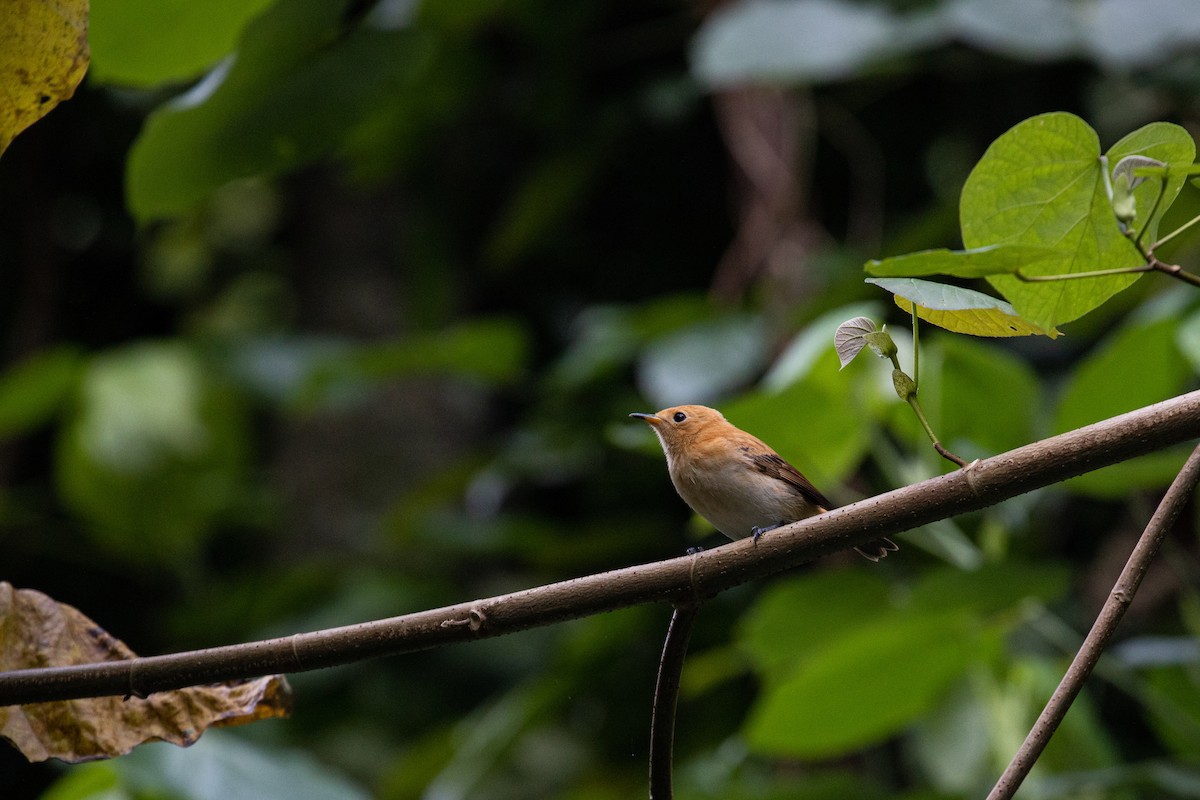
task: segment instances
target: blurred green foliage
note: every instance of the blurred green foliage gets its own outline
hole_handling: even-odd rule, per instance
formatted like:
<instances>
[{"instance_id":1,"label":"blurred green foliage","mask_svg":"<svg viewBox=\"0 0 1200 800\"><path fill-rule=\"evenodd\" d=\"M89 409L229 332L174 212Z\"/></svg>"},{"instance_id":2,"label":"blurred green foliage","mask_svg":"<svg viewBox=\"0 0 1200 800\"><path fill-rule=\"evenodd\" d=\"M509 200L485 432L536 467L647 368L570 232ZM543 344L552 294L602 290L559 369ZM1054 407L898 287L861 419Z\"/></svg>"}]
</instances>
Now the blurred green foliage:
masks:
<instances>
[{"instance_id":1,"label":"blurred green foliage","mask_svg":"<svg viewBox=\"0 0 1200 800\"><path fill-rule=\"evenodd\" d=\"M774 446L840 503L949 470L892 389L886 364L862 357L839 372L831 338L839 322L863 314L888 323L905 365L913 363L907 316L864 280L863 261L979 244L958 239L959 193L988 146L1022 121L1050 111L1093 156L1149 122L1171 121L1172 148L1200 127L1200 35L1189 0L1159 3L959 0L867 6L834 0L706 4L296 0L195 4L110 0L92 6L94 71L78 95L22 135L0 160L3 368L0 374L0 577L76 605L143 654L202 647L404 613L676 554L708 533L673 495L657 444L625 415L679 402L708 402ZM902 551L875 566L844 556L717 597L703 608L684 677L676 740L681 798L961 798L982 796L1015 749L1061 674L1182 452L1154 455L900 537ZM295 676L295 717L206 736L188 751L154 744L108 764L32 767L0 748L4 798L322 797L603 800L644 795L650 694L669 609L648 606L479 643ZM1159 275L1139 280L1090 313L1043 319L1066 335L982 340L921 327L921 402L946 445L966 458L986 456L1188 390L1200 363L1200 297ZM1029 781L1031 798L1200 797L1200 594L1194 513L1173 533L1108 655ZM960 299L1015 251L935 257ZM1167 232L1200 211L1200 192L1187 183L1159 226ZM1198 240L1193 230L1172 241L1169 257L1195 272ZM1004 163L985 160L982 174L1011 189ZM1048 243L1013 236L1021 258ZM967 192L962 212L988 221Z\"/></svg>"}]
</instances>

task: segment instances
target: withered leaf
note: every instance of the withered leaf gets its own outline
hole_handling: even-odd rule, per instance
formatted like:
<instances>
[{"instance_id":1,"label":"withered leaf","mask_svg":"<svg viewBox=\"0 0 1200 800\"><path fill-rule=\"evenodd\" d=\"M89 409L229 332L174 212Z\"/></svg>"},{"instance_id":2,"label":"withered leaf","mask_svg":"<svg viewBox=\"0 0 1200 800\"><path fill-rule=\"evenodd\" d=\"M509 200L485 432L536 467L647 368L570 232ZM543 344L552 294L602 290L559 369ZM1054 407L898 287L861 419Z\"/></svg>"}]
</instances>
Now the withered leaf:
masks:
<instances>
[{"instance_id":1,"label":"withered leaf","mask_svg":"<svg viewBox=\"0 0 1200 800\"><path fill-rule=\"evenodd\" d=\"M87 34L89 0L8 0L4 6L4 24L0 26L0 154L15 136L47 113L61 101L70 99L89 65Z\"/></svg>"},{"instance_id":2,"label":"withered leaf","mask_svg":"<svg viewBox=\"0 0 1200 800\"><path fill-rule=\"evenodd\" d=\"M122 755L145 741L160 740L184 746L194 743L210 725L233 725L286 715L290 708L291 690L282 674L250 680L207 685L154 694L147 698L104 697L0 707L0 737L8 740L32 762L55 758L72 763ZM59 603L39 591L15 588L0 581L0 671L135 659L135 653L71 605Z\"/></svg>"}]
</instances>

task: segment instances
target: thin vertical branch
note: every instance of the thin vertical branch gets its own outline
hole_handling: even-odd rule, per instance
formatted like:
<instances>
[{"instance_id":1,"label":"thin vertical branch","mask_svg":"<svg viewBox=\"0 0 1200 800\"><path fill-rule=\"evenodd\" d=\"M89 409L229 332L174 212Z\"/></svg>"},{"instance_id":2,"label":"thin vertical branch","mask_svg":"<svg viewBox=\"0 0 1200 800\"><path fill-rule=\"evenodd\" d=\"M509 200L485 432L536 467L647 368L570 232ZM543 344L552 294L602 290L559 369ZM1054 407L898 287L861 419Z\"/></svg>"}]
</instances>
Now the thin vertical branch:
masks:
<instances>
[{"instance_id":1,"label":"thin vertical branch","mask_svg":"<svg viewBox=\"0 0 1200 800\"><path fill-rule=\"evenodd\" d=\"M681 673L690 637L700 605L694 602L675 606L665 639L658 672L652 708L649 767L649 800L669 800L672 796L672 781L674 725Z\"/></svg>"},{"instance_id":2,"label":"thin vertical branch","mask_svg":"<svg viewBox=\"0 0 1200 800\"><path fill-rule=\"evenodd\" d=\"M1092 627L1059 685L1005 771L988 796L988 800L1006 800L1012 798L1042 752L1097 663L1104 649L1128 607L1162 542L1200 481L1200 445L1193 452L1171 485L1144 531Z\"/></svg>"}]
</instances>

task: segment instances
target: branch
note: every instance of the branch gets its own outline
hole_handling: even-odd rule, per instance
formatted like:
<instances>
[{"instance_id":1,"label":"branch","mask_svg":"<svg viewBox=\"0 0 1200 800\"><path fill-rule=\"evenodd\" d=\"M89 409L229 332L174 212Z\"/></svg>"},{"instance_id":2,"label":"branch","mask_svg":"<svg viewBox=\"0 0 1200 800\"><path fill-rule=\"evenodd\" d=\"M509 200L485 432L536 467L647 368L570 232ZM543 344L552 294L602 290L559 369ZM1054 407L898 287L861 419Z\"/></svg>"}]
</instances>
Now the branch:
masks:
<instances>
[{"instance_id":1,"label":"branch","mask_svg":"<svg viewBox=\"0 0 1200 800\"><path fill-rule=\"evenodd\" d=\"M382 620L244 644L121 661L14 671L0 674L0 706L107 695L142 695L189 686L281 672L298 672L506 634L652 601L688 602L811 561L828 554L944 518L984 508L1023 493L1200 436L1200 392L1195 392L979 461L965 468L779 528L757 542L748 538L691 555L595 574L503 595Z\"/></svg>"},{"instance_id":2,"label":"branch","mask_svg":"<svg viewBox=\"0 0 1200 800\"><path fill-rule=\"evenodd\" d=\"M649 776L649 800L671 800L674 732L674 724L681 674L692 629L699 610L699 603L691 602L675 606L664 642L654 694L650 739Z\"/></svg>"},{"instance_id":3,"label":"branch","mask_svg":"<svg viewBox=\"0 0 1200 800\"><path fill-rule=\"evenodd\" d=\"M1131 602L1142 579L1165 537L1200 481L1200 447L1197 447L1173 482L1144 531L1092 627L1059 685L1005 771L988 796L988 800L1008 800L1014 795L1051 738L1097 663L1102 652Z\"/></svg>"}]
</instances>

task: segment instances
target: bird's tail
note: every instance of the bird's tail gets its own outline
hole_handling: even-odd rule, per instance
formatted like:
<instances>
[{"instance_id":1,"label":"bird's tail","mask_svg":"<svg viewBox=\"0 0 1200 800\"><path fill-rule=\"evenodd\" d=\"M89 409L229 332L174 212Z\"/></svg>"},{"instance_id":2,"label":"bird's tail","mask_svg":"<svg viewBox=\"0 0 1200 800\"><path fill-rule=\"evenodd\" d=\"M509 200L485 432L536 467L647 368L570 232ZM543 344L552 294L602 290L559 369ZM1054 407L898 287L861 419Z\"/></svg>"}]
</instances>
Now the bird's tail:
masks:
<instances>
[{"instance_id":1,"label":"bird's tail","mask_svg":"<svg viewBox=\"0 0 1200 800\"><path fill-rule=\"evenodd\" d=\"M853 548L860 554L871 561L877 561L884 557L890 552L895 552L899 549L898 545L884 536Z\"/></svg>"}]
</instances>

